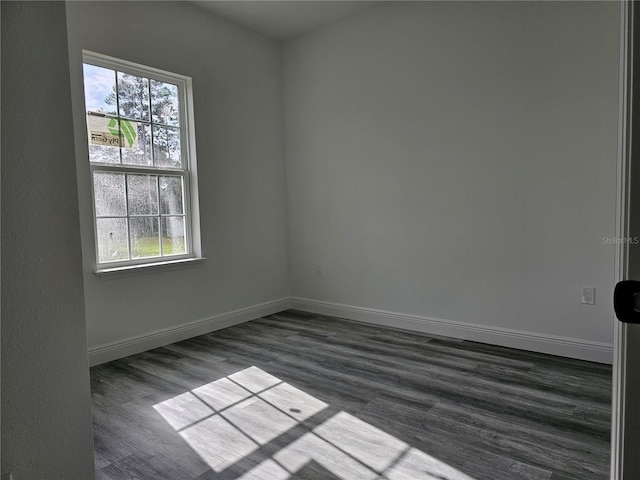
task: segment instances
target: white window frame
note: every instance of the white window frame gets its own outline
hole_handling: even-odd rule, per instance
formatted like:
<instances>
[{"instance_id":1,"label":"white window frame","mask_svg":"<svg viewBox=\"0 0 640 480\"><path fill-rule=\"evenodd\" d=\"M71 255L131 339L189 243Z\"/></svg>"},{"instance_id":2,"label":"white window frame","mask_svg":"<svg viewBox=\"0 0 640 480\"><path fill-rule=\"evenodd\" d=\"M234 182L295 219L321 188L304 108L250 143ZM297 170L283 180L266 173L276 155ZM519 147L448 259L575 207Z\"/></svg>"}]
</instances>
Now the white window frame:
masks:
<instances>
[{"instance_id":1,"label":"white window frame","mask_svg":"<svg viewBox=\"0 0 640 480\"><path fill-rule=\"evenodd\" d=\"M180 141L182 168L148 166L90 162L87 155L90 173L93 225L95 248L95 274L104 275L138 273L149 268L174 268L204 259L201 250L196 156L192 81L190 77L150 67L89 51L83 49L83 64L89 64L129 74L178 85L180 129ZM100 262L97 229L97 218L95 205L94 180L94 172L113 172L133 174L147 174L179 176L183 178L184 199L185 237L186 254L139 258L110 262ZM128 242L131 243L131 234L129 230L129 212L126 208ZM158 210L159 228L161 228L161 214ZM85 123L88 108L84 104ZM120 118L119 111L115 117ZM129 257L131 255L129 244Z\"/></svg>"}]
</instances>

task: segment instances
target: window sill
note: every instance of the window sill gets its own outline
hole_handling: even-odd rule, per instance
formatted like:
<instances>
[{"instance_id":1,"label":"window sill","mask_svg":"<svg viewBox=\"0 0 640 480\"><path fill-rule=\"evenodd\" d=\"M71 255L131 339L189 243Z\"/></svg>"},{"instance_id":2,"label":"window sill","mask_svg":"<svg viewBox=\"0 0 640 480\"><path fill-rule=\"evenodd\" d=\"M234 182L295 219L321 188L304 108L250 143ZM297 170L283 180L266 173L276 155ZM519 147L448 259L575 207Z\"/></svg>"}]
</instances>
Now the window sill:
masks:
<instances>
[{"instance_id":1,"label":"window sill","mask_svg":"<svg viewBox=\"0 0 640 480\"><path fill-rule=\"evenodd\" d=\"M93 272L97 275L103 280L130 276L151 273L157 273L165 271L181 269L201 265L206 259L206 257L198 257L196 258L189 258L170 261L163 261L138 265L132 265L109 268L102 268Z\"/></svg>"}]
</instances>

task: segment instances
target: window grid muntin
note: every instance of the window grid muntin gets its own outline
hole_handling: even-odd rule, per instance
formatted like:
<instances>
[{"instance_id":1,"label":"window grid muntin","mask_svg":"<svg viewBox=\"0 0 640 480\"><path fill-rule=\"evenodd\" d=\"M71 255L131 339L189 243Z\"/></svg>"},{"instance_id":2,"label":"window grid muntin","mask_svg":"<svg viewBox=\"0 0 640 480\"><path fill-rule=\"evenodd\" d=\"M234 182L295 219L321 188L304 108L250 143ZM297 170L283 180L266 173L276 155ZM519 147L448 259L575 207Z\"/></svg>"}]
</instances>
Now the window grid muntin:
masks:
<instances>
[{"instance_id":1,"label":"window grid muntin","mask_svg":"<svg viewBox=\"0 0 640 480\"><path fill-rule=\"evenodd\" d=\"M132 260L131 239L131 231L129 219L129 213L130 209L129 202L128 179L126 172L124 175L125 203L126 208L125 212L127 216L126 224L127 228L128 255L128 260ZM122 156L122 150L120 147L120 156ZM107 261L102 263L108 263Z\"/></svg>"},{"instance_id":2,"label":"window grid muntin","mask_svg":"<svg viewBox=\"0 0 640 480\"><path fill-rule=\"evenodd\" d=\"M114 69L115 85L116 114L117 115L116 119L119 132L121 130L121 126L119 114L120 110L118 79L118 71ZM121 165L123 164L122 153L122 138L120 138L120 145L118 148L119 164ZM126 197L128 200L128 195L126 183L126 175L125 178L125 187ZM131 258L130 244L129 246L129 258ZM127 225L128 233L128 238L130 238L129 228ZM127 203L127 212L128 210L128 201Z\"/></svg>"}]
</instances>

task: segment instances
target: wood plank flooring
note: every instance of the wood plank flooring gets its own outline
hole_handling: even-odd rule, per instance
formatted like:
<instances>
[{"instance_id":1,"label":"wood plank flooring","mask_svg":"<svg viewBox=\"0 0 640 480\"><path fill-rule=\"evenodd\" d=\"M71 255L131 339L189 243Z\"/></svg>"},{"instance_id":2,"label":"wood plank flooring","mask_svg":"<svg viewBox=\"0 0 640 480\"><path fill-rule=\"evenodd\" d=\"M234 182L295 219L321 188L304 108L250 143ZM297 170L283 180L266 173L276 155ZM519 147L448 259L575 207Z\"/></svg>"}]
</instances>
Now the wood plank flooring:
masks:
<instances>
[{"instance_id":1,"label":"wood plank flooring","mask_svg":"<svg viewBox=\"0 0 640 480\"><path fill-rule=\"evenodd\" d=\"M532 479L541 480L607 480L609 465L611 367L603 365L447 338L366 325L292 310L91 368L96 480L366 480L493 480Z\"/></svg>"}]
</instances>

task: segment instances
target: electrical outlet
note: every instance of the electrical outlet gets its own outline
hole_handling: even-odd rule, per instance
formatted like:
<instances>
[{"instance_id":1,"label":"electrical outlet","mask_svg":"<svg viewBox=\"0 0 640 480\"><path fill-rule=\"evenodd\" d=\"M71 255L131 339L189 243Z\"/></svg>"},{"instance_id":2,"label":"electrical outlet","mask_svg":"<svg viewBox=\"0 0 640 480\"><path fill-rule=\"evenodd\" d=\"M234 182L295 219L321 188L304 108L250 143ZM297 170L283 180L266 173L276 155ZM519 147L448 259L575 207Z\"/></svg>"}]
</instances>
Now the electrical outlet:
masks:
<instances>
[{"instance_id":1,"label":"electrical outlet","mask_svg":"<svg viewBox=\"0 0 640 480\"><path fill-rule=\"evenodd\" d=\"M591 287L584 287L582 290L582 304L586 304L593 305L595 304L595 288Z\"/></svg>"},{"instance_id":2,"label":"electrical outlet","mask_svg":"<svg viewBox=\"0 0 640 480\"><path fill-rule=\"evenodd\" d=\"M322 276L323 274L323 267L321 263L317 263L315 267L315 274L318 276Z\"/></svg>"}]
</instances>

